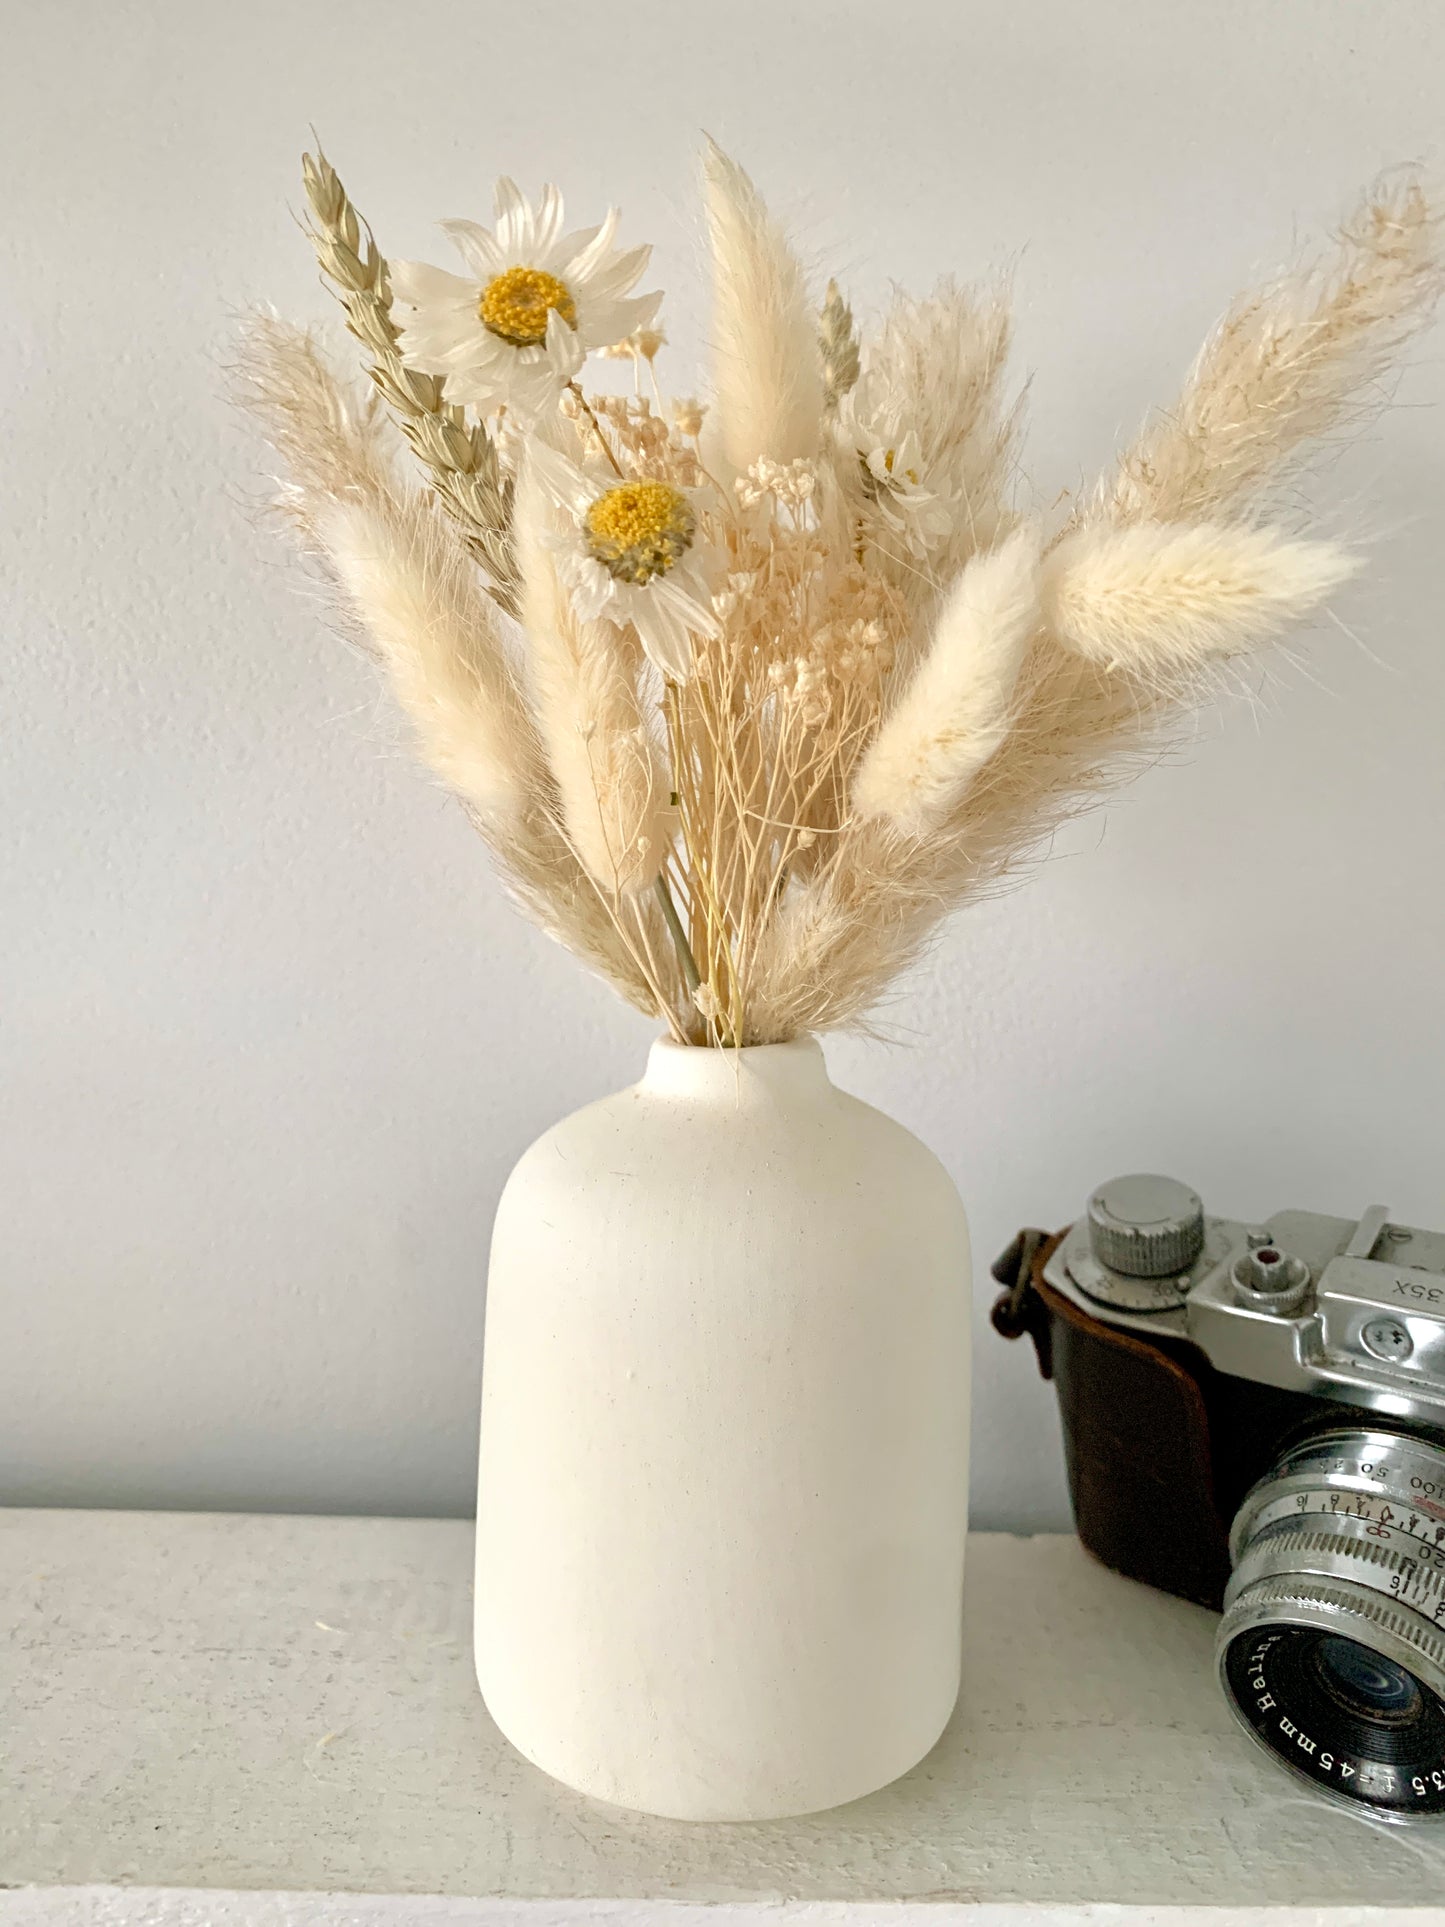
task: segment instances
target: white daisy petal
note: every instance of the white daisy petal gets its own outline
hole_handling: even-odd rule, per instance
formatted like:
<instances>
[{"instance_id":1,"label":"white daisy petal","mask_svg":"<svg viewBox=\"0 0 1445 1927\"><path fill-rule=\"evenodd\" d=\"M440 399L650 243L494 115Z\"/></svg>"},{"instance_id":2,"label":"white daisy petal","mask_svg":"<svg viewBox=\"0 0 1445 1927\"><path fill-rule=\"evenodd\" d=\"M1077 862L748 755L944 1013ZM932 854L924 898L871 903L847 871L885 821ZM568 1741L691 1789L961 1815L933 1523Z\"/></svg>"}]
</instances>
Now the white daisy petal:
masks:
<instances>
[{"instance_id":1,"label":"white daisy petal","mask_svg":"<svg viewBox=\"0 0 1445 1927\"><path fill-rule=\"evenodd\" d=\"M615 208L609 210L604 221L582 248L568 262L569 273L564 273L563 279L586 280L601 267L609 252L620 220L620 212Z\"/></svg>"},{"instance_id":2,"label":"white daisy petal","mask_svg":"<svg viewBox=\"0 0 1445 1927\"><path fill-rule=\"evenodd\" d=\"M609 298L624 295L634 286L644 271L652 254L651 245L644 245L616 254L606 266L597 269L588 279L595 296Z\"/></svg>"},{"instance_id":3,"label":"white daisy petal","mask_svg":"<svg viewBox=\"0 0 1445 1927\"><path fill-rule=\"evenodd\" d=\"M533 233L533 222L530 208L516 183L508 177L501 177L496 184L494 195L495 215L495 240L504 260L515 260L526 250Z\"/></svg>"},{"instance_id":4,"label":"white daisy petal","mask_svg":"<svg viewBox=\"0 0 1445 1927\"><path fill-rule=\"evenodd\" d=\"M446 398L451 403L461 405L474 405L486 412L495 405L498 385L494 375L484 368L473 366L459 369L443 370L422 369L422 372L444 373Z\"/></svg>"},{"instance_id":5,"label":"white daisy petal","mask_svg":"<svg viewBox=\"0 0 1445 1927\"><path fill-rule=\"evenodd\" d=\"M545 265L553 272L565 277L565 272L572 264L596 239L601 231L600 225L577 230L563 236L555 243L551 251L551 258Z\"/></svg>"},{"instance_id":6,"label":"white daisy petal","mask_svg":"<svg viewBox=\"0 0 1445 1927\"><path fill-rule=\"evenodd\" d=\"M475 222L462 220L444 220L440 225L457 248L467 266L477 281L486 282L502 270L505 265L505 258L492 233ZM471 297L475 303L475 288Z\"/></svg>"},{"instance_id":7,"label":"white daisy petal","mask_svg":"<svg viewBox=\"0 0 1445 1927\"><path fill-rule=\"evenodd\" d=\"M475 309L477 294L474 282L423 262L395 261L390 264L392 288L395 299L404 305L433 307Z\"/></svg>"},{"instance_id":8,"label":"white daisy petal","mask_svg":"<svg viewBox=\"0 0 1445 1927\"><path fill-rule=\"evenodd\" d=\"M558 383L553 369L543 357L528 358L521 367L509 372L506 387L507 406L516 417L529 422L545 414L555 402L558 394Z\"/></svg>"},{"instance_id":9,"label":"white daisy petal","mask_svg":"<svg viewBox=\"0 0 1445 1927\"><path fill-rule=\"evenodd\" d=\"M555 309L548 314L545 342L545 355L561 387L565 386L580 369L585 359L585 345L577 330L570 326Z\"/></svg>"},{"instance_id":10,"label":"white daisy petal","mask_svg":"<svg viewBox=\"0 0 1445 1927\"><path fill-rule=\"evenodd\" d=\"M701 600L694 587L687 587L665 576L649 587L649 594L654 587L660 591L660 600L667 604L680 622L684 623L689 632L707 636L715 636L720 633L720 625L710 607Z\"/></svg>"},{"instance_id":11,"label":"white daisy petal","mask_svg":"<svg viewBox=\"0 0 1445 1927\"><path fill-rule=\"evenodd\" d=\"M654 594L656 585L649 585L649 589L633 598L633 622L645 654L666 677L677 682L685 681L691 673L693 665L690 631L687 624L670 604ZM641 606L643 593L650 599L647 606Z\"/></svg>"},{"instance_id":12,"label":"white daisy petal","mask_svg":"<svg viewBox=\"0 0 1445 1927\"><path fill-rule=\"evenodd\" d=\"M411 366L425 373L444 374L464 366L483 365L493 359L469 340L459 340L402 326L399 330L399 340L403 357Z\"/></svg>"},{"instance_id":13,"label":"white daisy petal","mask_svg":"<svg viewBox=\"0 0 1445 1927\"><path fill-rule=\"evenodd\" d=\"M584 621L616 620L621 627L627 620L621 609L622 597L603 572L589 561L580 563L564 544L564 561L568 564L569 594L576 612Z\"/></svg>"},{"instance_id":14,"label":"white daisy petal","mask_svg":"<svg viewBox=\"0 0 1445 1927\"><path fill-rule=\"evenodd\" d=\"M588 348L607 347L624 339L653 321L662 298L660 293L629 300L617 300L589 305L584 318L579 316L578 334L582 336L585 325L585 343Z\"/></svg>"},{"instance_id":15,"label":"white daisy petal","mask_svg":"<svg viewBox=\"0 0 1445 1927\"><path fill-rule=\"evenodd\" d=\"M527 458L543 490L556 506L577 514L582 513L596 494L595 487L574 463L539 439L533 439L528 445Z\"/></svg>"},{"instance_id":16,"label":"white daisy petal","mask_svg":"<svg viewBox=\"0 0 1445 1927\"><path fill-rule=\"evenodd\" d=\"M560 191L555 185L548 184L543 187L540 204L535 220L534 251L538 265L547 265L546 258L555 248L562 232L563 200Z\"/></svg>"}]
</instances>

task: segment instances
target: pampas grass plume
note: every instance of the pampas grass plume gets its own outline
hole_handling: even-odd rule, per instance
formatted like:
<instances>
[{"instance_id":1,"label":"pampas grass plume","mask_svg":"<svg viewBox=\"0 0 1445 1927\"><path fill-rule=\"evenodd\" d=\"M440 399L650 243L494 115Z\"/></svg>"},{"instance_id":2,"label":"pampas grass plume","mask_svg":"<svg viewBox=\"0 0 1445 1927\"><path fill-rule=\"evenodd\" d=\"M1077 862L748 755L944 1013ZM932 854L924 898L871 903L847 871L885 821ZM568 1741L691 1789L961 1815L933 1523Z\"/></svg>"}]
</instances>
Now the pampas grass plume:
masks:
<instances>
[{"instance_id":1,"label":"pampas grass plume","mask_svg":"<svg viewBox=\"0 0 1445 1927\"><path fill-rule=\"evenodd\" d=\"M382 438L382 412L376 391L338 380L314 334L266 310L255 310L246 318L231 371L231 389L238 403L259 418L286 471L286 481L276 501L308 548L319 544L318 526L338 499L376 499L391 491L394 465Z\"/></svg>"},{"instance_id":2,"label":"pampas grass plume","mask_svg":"<svg viewBox=\"0 0 1445 1927\"><path fill-rule=\"evenodd\" d=\"M551 512L541 489L524 467L516 498L515 537L521 584L521 618L528 634L530 679L537 720L560 801L563 829L581 864L607 896L635 896L652 887L665 859L668 840L664 808L669 790L639 705L636 655L608 625L583 623L576 615L558 573L549 541Z\"/></svg>"},{"instance_id":3,"label":"pampas grass plume","mask_svg":"<svg viewBox=\"0 0 1445 1927\"><path fill-rule=\"evenodd\" d=\"M1307 449L1348 423L1377 411L1383 397L1370 392L1393 367L1404 344L1429 321L1445 285L1441 213L1410 172L1401 170L1378 181L1342 228L1334 257L1300 264L1271 284L1239 299L1224 316L1200 353L1175 404L1154 419L1122 457L1116 477L1100 491L1099 508L1114 519L1184 520L1234 512L1287 475Z\"/></svg>"},{"instance_id":4,"label":"pampas grass plume","mask_svg":"<svg viewBox=\"0 0 1445 1927\"><path fill-rule=\"evenodd\" d=\"M1044 613L1053 632L1065 646L1109 669L1125 668L1141 673L1194 667L1266 642L1311 611L1358 570L1357 560L1329 542L1290 540L1269 529L1203 525L1142 524L1120 530L1086 529L1065 537L1049 556L1044 573Z\"/></svg>"},{"instance_id":5,"label":"pampas grass plume","mask_svg":"<svg viewBox=\"0 0 1445 1927\"><path fill-rule=\"evenodd\" d=\"M345 598L380 659L399 704L411 722L427 764L497 832L523 812L536 773L530 766L530 730L470 563L436 524L431 510L416 502L384 506L358 499L337 502L317 530Z\"/></svg>"},{"instance_id":6,"label":"pampas grass plume","mask_svg":"<svg viewBox=\"0 0 1445 1927\"><path fill-rule=\"evenodd\" d=\"M958 805L976 774L1001 746L1007 734L1011 700L1021 661L1039 621L1040 534L1025 524L989 554L974 558L965 568L941 608L931 646L899 704L883 724L859 768L852 798L859 815L882 817L904 832L923 837L943 823Z\"/></svg>"},{"instance_id":7,"label":"pampas grass plume","mask_svg":"<svg viewBox=\"0 0 1445 1927\"><path fill-rule=\"evenodd\" d=\"M760 460L784 462L815 456L821 440L824 397L822 365L814 315L802 270L748 175L710 140L704 155L705 196L714 270L712 339L716 396L714 413L724 460L738 474Z\"/></svg>"}]
</instances>

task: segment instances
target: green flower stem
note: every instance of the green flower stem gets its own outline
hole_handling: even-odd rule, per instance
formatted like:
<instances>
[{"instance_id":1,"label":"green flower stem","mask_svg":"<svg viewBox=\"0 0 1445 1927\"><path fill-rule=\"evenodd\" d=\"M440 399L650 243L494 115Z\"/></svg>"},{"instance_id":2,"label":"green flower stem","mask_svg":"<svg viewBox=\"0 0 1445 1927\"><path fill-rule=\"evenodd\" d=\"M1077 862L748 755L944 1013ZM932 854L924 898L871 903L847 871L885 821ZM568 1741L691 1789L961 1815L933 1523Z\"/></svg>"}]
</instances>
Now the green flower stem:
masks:
<instances>
[{"instance_id":1,"label":"green flower stem","mask_svg":"<svg viewBox=\"0 0 1445 1927\"><path fill-rule=\"evenodd\" d=\"M680 920L671 891L664 873L660 871L655 880L654 888L675 947L689 992L695 992L700 986L700 973Z\"/></svg>"}]
</instances>

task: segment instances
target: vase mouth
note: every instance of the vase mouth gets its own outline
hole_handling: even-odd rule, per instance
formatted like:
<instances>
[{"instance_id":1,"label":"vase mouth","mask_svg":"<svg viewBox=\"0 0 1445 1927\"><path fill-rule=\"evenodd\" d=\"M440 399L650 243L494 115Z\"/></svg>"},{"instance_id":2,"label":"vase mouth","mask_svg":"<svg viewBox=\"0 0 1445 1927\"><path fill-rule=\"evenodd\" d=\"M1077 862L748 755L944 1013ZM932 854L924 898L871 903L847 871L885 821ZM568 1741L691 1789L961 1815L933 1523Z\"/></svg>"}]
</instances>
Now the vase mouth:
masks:
<instances>
[{"instance_id":1,"label":"vase mouth","mask_svg":"<svg viewBox=\"0 0 1445 1927\"><path fill-rule=\"evenodd\" d=\"M716 1047L685 1044L665 1035L654 1040L640 1087L650 1092L698 1097L715 1095L733 1100L742 1096L816 1088L829 1083L823 1052L817 1038L807 1032L781 1043L737 1047Z\"/></svg>"}]
</instances>

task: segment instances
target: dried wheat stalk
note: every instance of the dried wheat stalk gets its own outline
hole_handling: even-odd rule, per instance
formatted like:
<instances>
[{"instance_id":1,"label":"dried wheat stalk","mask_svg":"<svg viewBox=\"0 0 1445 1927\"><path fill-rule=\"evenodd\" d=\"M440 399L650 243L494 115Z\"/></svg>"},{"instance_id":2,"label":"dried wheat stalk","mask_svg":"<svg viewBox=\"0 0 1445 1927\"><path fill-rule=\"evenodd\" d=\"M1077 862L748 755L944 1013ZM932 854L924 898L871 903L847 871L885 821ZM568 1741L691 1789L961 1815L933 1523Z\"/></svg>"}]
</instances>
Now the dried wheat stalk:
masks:
<instances>
[{"instance_id":1,"label":"dried wheat stalk","mask_svg":"<svg viewBox=\"0 0 1445 1927\"><path fill-rule=\"evenodd\" d=\"M818 339L822 369L825 413L835 415L843 397L856 385L861 369L859 346L852 312L834 280L827 284L824 302L819 314Z\"/></svg>"},{"instance_id":2,"label":"dried wheat stalk","mask_svg":"<svg viewBox=\"0 0 1445 1927\"><path fill-rule=\"evenodd\" d=\"M436 494L454 520L467 547L486 571L490 593L509 614L516 615L518 585L510 535L512 483L501 471L495 443L483 424L468 421L464 409L447 404L440 379L408 368L397 346L387 265L325 155L303 156L303 183L311 212L310 233L321 269L335 287L347 316L348 328L369 353L369 373L410 446L429 473Z\"/></svg>"}]
</instances>

